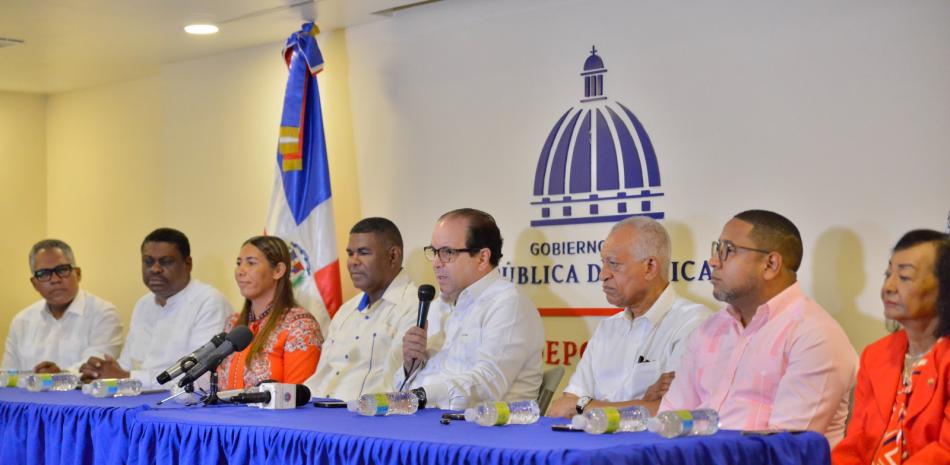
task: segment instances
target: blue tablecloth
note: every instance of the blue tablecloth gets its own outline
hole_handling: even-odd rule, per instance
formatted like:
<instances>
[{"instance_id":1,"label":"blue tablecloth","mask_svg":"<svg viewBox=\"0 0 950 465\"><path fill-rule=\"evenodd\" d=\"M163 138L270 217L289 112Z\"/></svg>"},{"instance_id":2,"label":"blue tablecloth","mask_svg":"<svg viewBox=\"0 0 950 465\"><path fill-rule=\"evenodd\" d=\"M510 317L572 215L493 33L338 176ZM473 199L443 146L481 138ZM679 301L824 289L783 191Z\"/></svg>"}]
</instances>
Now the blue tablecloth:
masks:
<instances>
[{"instance_id":1,"label":"blue tablecloth","mask_svg":"<svg viewBox=\"0 0 950 465\"><path fill-rule=\"evenodd\" d=\"M32 393L22 389L0 388L0 464L57 464L70 465L124 463L128 454L128 436L135 413L149 408L144 404L156 402L165 396L156 394L122 398L100 399L85 396L80 391Z\"/></svg>"},{"instance_id":2,"label":"blue tablecloth","mask_svg":"<svg viewBox=\"0 0 950 465\"><path fill-rule=\"evenodd\" d=\"M155 407L158 395L119 399L92 399L77 393L27 393L17 390L0 390L0 426L4 439L0 447L0 463L101 464L108 463L155 464L365 464L376 463L399 464L615 464L624 463L661 464L820 464L830 462L827 440L815 433L744 436L734 431L722 431L714 436L665 439L647 432L596 436L588 434L550 431L550 426L564 421L544 418L537 424L487 428L459 421L444 426L439 422L441 411L427 410L411 416L362 417L342 409L319 409L308 406L294 410L272 411L243 406L181 407L177 405Z\"/></svg>"}]
</instances>

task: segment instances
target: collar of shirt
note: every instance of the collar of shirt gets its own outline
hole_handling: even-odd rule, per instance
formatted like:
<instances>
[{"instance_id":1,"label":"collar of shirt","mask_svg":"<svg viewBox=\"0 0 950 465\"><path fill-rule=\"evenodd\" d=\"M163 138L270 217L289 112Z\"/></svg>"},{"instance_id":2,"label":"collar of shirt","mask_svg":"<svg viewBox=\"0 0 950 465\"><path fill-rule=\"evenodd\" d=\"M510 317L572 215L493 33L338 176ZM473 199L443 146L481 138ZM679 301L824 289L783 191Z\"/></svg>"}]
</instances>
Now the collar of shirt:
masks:
<instances>
[{"instance_id":1,"label":"collar of shirt","mask_svg":"<svg viewBox=\"0 0 950 465\"><path fill-rule=\"evenodd\" d=\"M791 285L758 307L755 314L746 329L756 329L760 328L768 322L777 317L782 313L790 306L804 297L804 293L801 289L800 283L796 282ZM737 309L731 305L727 305L726 309L735 322L741 326L741 316Z\"/></svg>"},{"instance_id":2,"label":"collar of shirt","mask_svg":"<svg viewBox=\"0 0 950 465\"><path fill-rule=\"evenodd\" d=\"M166 299L166 304L163 306L157 302L157 296L153 296L154 301L155 305L160 308L165 309L174 308L177 304L179 302L186 299L186 296L189 290L194 285L195 280L190 278L188 283L182 290Z\"/></svg>"},{"instance_id":3,"label":"collar of shirt","mask_svg":"<svg viewBox=\"0 0 950 465\"><path fill-rule=\"evenodd\" d=\"M379 307L379 302L384 301L394 304L397 304L405 299L404 295L408 289L409 277L405 269L401 269L400 271L389 284L379 300L370 304L368 294L364 293L357 307L358 311L363 312L366 310L373 311Z\"/></svg>"},{"instance_id":4,"label":"collar of shirt","mask_svg":"<svg viewBox=\"0 0 950 465\"><path fill-rule=\"evenodd\" d=\"M475 303L484 291L496 281L502 278L496 268L487 274L474 283L462 290L455 304L447 303L450 309L454 310L458 308L464 309L470 307Z\"/></svg>"},{"instance_id":5,"label":"collar of shirt","mask_svg":"<svg viewBox=\"0 0 950 465\"><path fill-rule=\"evenodd\" d=\"M633 317L632 312L627 308L623 314L628 321L633 321L642 320L645 322L649 322L651 327L657 326L671 309L677 298L675 291L671 285L667 284L665 289L647 311L640 317Z\"/></svg>"},{"instance_id":6,"label":"collar of shirt","mask_svg":"<svg viewBox=\"0 0 950 465\"><path fill-rule=\"evenodd\" d=\"M71 303L66 309L63 315L64 316L71 313L81 317L84 315L85 310L86 294L80 289ZM47 303L44 308L44 316L51 318L53 318L51 311Z\"/></svg>"}]
</instances>

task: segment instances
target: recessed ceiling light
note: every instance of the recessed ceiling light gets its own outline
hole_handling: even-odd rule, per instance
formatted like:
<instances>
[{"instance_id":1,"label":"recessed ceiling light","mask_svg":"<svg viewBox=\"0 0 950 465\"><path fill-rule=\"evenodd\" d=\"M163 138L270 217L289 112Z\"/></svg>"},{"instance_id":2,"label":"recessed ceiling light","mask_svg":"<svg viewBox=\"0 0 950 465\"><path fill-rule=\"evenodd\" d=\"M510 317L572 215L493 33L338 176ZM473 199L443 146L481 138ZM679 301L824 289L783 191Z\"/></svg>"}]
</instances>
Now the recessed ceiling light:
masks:
<instances>
[{"instance_id":1,"label":"recessed ceiling light","mask_svg":"<svg viewBox=\"0 0 950 465\"><path fill-rule=\"evenodd\" d=\"M212 24L191 24L184 27L185 32L190 34L201 35L205 35L217 33L220 29L218 27Z\"/></svg>"}]
</instances>

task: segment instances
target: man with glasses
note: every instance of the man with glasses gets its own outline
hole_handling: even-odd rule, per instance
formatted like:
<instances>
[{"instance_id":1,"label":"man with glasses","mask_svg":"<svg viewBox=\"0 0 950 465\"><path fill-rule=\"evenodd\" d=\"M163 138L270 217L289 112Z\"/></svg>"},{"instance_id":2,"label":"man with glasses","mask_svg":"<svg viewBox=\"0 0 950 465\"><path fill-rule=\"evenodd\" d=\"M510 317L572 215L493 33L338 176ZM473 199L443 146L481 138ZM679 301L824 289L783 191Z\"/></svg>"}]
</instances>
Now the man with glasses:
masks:
<instances>
[{"instance_id":1,"label":"man with glasses","mask_svg":"<svg viewBox=\"0 0 950 465\"><path fill-rule=\"evenodd\" d=\"M496 269L501 258L502 236L492 216L476 209L458 209L442 215L435 226L430 245L423 250L432 264L441 295L433 302L425 329L414 325L403 337L403 368L396 375L396 389L411 389L427 406L445 409L463 409L487 401L517 401L537 398L542 377L541 361L544 339L543 327L536 306L510 282L504 280Z\"/></svg>"},{"instance_id":2,"label":"man with glasses","mask_svg":"<svg viewBox=\"0 0 950 465\"><path fill-rule=\"evenodd\" d=\"M141 246L143 281L151 292L139 299L133 310L129 331L124 348L118 360L109 357L90 357L81 368L84 382L99 378L135 378L142 382L145 389L159 388L156 376L183 356L197 349L223 330L226 320L234 310L217 289L191 278L192 263L189 240L182 232L169 228L160 228L147 235Z\"/></svg>"},{"instance_id":3,"label":"man with glasses","mask_svg":"<svg viewBox=\"0 0 950 465\"><path fill-rule=\"evenodd\" d=\"M591 408L641 405L655 412L677 370L689 336L711 313L705 306L680 298L669 283L671 254L670 238L665 228L656 220L646 217L632 217L615 224L601 248L602 268L600 275L603 291L608 302L624 311L602 321L589 341L582 357L562 396L551 405L546 416L570 418Z\"/></svg>"},{"instance_id":4,"label":"man with glasses","mask_svg":"<svg viewBox=\"0 0 950 465\"><path fill-rule=\"evenodd\" d=\"M306 382L315 396L352 400L364 393L384 392L390 390L395 374L402 366L402 336L416 321L418 291L403 267L403 241L399 229L388 219L375 217L362 219L351 228L347 248L347 269L354 285L363 292L344 303L330 323L316 372Z\"/></svg>"},{"instance_id":5,"label":"man with glasses","mask_svg":"<svg viewBox=\"0 0 950 465\"><path fill-rule=\"evenodd\" d=\"M720 412L720 428L744 430L784 429L816 431L825 435L833 447L843 437L850 393L855 381L857 356L840 326L822 307L804 294L795 276L804 254L799 230L786 218L771 211L749 210L738 214L726 223L718 240L713 245L710 261L714 297L728 305L708 319L692 334L680 369L661 405L660 410L710 408Z\"/></svg>"},{"instance_id":6,"label":"man with glasses","mask_svg":"<svg viewBox=\"0 0 950 465\"><path fill-rule=\"evenodd\" d=\"M43 298L15 315L6 341L2 364L2 369L32 371L38 373L56 373L67 370L77 370L86 358L93 355L109 354L114 357L120 351L122 326L114 305L90 293L80 290L81 270L76 264L75 256L70 246L61 240L47 239L34 244L29 255L29 263L32 274L30 280L34 288Z\"/></svg>"}]
</instances>

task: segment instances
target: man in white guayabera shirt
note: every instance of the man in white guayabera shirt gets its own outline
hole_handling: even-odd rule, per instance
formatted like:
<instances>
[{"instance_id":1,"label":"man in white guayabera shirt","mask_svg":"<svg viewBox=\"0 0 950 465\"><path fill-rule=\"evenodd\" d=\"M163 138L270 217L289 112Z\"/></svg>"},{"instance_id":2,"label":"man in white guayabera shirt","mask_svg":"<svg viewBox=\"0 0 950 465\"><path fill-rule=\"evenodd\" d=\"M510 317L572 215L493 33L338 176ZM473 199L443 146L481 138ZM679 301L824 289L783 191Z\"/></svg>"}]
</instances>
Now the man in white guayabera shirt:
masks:
<instances>
[{"instance_id":1,"label":"man in white guayabera shirt","mask_svg":"<svg viewBox=\"0 0 950 465\"><path fill-rule=\"evenodd\" d=\"M428 406L446 409L462 409L487 401L517 401L537 398L542 378L541 361L544 339L544 332L539 313L533 303L512 283L502 278L496 267L501 257L502 237L494 220L489 214L473 209L461 209L446 213L438 220L432 235L431 244L423 249L431 262L441 294L432 304L426 328L412 326L403 337L403 369L396 374L396 388L410 389Z\"/></svg>"},{"instance_id":2,"label":"man in white guayabera shirt","mask_svg":"<svg viewBox=\"0 0 950 465\"><path fill-rule=\"evenodd\" d=\"M664 227L657 221L646 217L632 217L614 225L601 250L602 266L600 277L605 295L610 304L624 308L622 312L602 321L588 343L584 354L563 395L553 402L546 415L551 416L571 417L588 409L607 406L618 407L641 405L655 413L678 368L690 334L712 313L708 308L679 297L669 283L671 251L670 237Z\"/></svg>"},{"instance_id":3,"label":"man in white guayabera shirt","mask_svg":"<svg viewBox=\"0 0 950 465\"><path fill-rule=\"evenodd\" d=\"M226 320L234 310L217 289L191 278L192 263L189 240L182 232L168 228L160 228L149 234L141 246L143 282L152 291L141 298L134 307L129 330L120 359L91 357L81 368L84 381L100 378L135 378L142 382L145 389L159 388L156 376L182 357L210 341L214 335L222 331ZM172 388L171 382L163 387Z\"/></svg>"},{"instance_id":4,"label":"man in white guayabera shirt","mask_svg":"<svg viewBox=\"0 0 950 465\"><path fill-rule=\"evenodd\" d=\"M61 240L46 239L35 244L30 251L29 258L32 286L43 298L17 314L13 319L5 345L2 368L8 370L22 370L40 373L55 373L66 370L75 371L89 356L107 354L114 356L118 354L121 344L122 325L114 305L88 292L80 290L79 284L82 276L71 247Z\"/></svg>"},{"instance_id":5,"label":"man in white guayabera shirt","mask_svg":"<svg viewBox=\"0 0 950 465\"><path fill-rule=\"evenodd\" d=\"M315 396L350 400L358 398L362 393L376 393L390 390L395 374L402 366L402 335L416 322L418 291L403 267L403 240L398 228L388 219L375 217L362 219L351 228L347 248L347 269L354 286L362 291L344 304L336 313L329 326L317 369L306 384Z\"/></svg>"}]
</instances>

